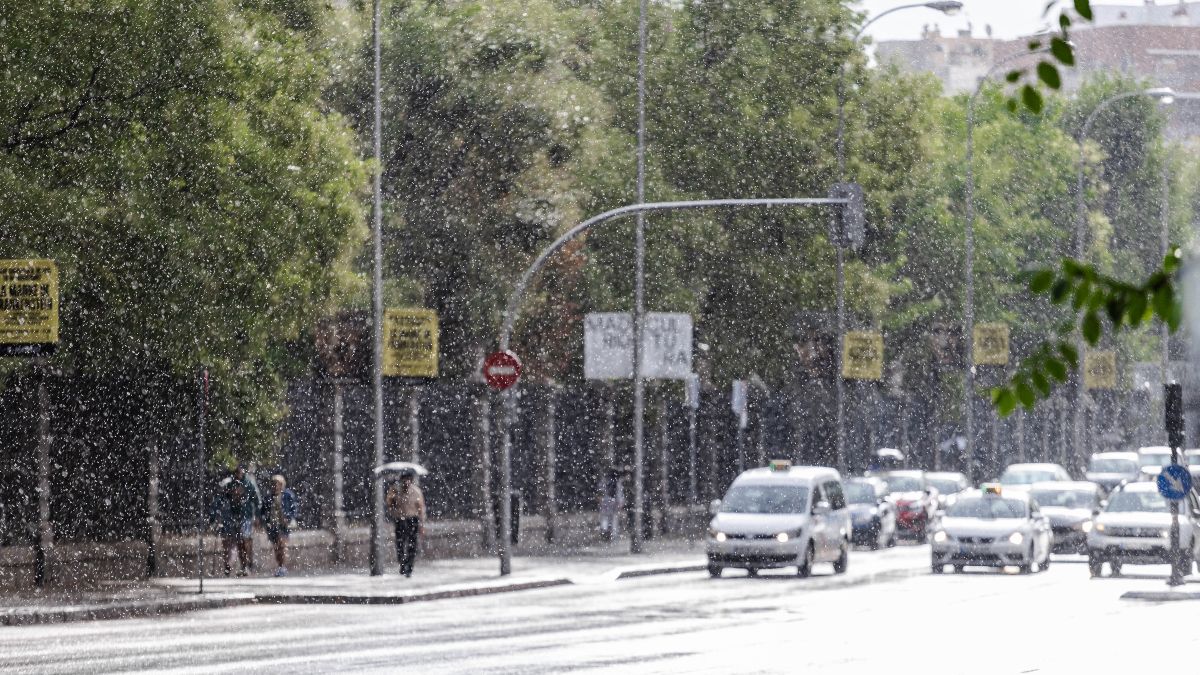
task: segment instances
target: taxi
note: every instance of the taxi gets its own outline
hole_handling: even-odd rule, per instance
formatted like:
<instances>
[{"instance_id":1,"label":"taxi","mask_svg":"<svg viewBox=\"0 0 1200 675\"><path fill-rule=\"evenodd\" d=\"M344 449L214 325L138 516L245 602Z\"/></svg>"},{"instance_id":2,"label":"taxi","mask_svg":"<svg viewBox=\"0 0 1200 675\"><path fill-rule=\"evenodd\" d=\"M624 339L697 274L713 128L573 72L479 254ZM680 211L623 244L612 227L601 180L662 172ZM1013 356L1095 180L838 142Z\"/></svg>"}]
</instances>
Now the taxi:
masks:
<instances>
[{"instance_id":1,"label":"taxi","mask_svg":"<svg viewBox=\"0 0 1200 675\"><path fill-rule=\"evenodd\" d=\"M933 574L941 574L946 565L952 565L956 572L962 572L966 566L981 566L999 568L1014 566L1023 574L1031 573L1035 564L1040 572L1049 568L1051 547L1051 528L1048 519L1041 513L1037 504L1026 490L1005 491L1002 485L986 484L980 490L963 492L936 520L931 540Z\"/></svg>"},{"instance_id":2,"label":"taxi","mask_svg":"<svg viewBox=\"0 0 1200 675\"><path fill-rule=\"evenodd\" d=\"M714 500L706 545L708 573L713 577L719 577L725 568L743 568L753 577L760 569L796 566L799 577L809 576L815 563L832 562L835 575L847 570L851 531L851 524L840 474L836 469L810 466L798 467L785 460L772 460L769 466L745 471L733 481L723 500Z\"/></svg>"}]
</instances>

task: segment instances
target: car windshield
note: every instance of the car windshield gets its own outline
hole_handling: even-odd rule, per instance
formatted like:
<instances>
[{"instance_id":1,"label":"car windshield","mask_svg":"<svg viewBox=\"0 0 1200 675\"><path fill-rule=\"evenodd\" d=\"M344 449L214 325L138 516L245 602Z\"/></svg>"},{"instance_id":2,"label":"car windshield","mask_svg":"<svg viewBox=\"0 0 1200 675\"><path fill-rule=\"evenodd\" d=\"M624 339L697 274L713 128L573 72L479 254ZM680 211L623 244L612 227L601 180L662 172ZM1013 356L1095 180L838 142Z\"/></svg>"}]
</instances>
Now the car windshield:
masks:
<instances>
[{"instance_id":1,"label":"car windshield","mask_svg":"<svg viewBox=\"0 0 1200 675\"><path fill-rule=\"evenodd\" d=\"M1144 453L1140 454L1140 461L1143 466L1165 466L1171 463L1171 455L1169 452Z\"/></svg>"},{"instance_id":2,"label":"car windshield","mask_svg":"<svg viewBox=\"0 0 1200 675\"><path fill-rule=\"evenodd\" d=\"M1005 471L1000 480L1001 483L1007 485L1027 485L1039 482L1044 482L1056 480L1060 477L1053 470L1036 470L1024 469L1022 470L1015 470Z\"/></svg>"},{"instance_id":3,"label":"car windshield","mask_svg":"<svg viewBox=\"0 0 1200 675\"><path fill-rule=\"evenodd\" d=\"M861 504L872 504L876 502L877 498L874 486L867 483L858 483L850 482L845 485L845 494L848 503Z\"/></svg>"},{"instance_id":4,"label":"car windshield","mask_svg":"<svg viewBox=\"0 0 1200 675\"><path fill-rule=\"evenodd\" d=\"M1168 508L1168 503L1162 496L1155 491L1144 491L1134 492L1124 491L1111 495L1106 511L1112 513L1143 512L1166 512Z\"/></svg>"},{"instance_id":5,"label":"car windshield","mask_svg":"<svg viewBox=\"0 0 1200 675\"><path fill-rule=\"evenodd\" d=\"M1024 518L1026 514L1026 505L1022 500L993 497L982 498L976 498L960 499L948 508L946 517L963 518L998 519Z\"/></svg>"},{"instance_id":6,"label":"car windshield","mask_svg":"<svg viewBox=\"0 0 1200 675\"><path fill-rule=\"evenodd\" d=\"M928 483L937 490L940 494L950 494L958 492L963 489L957 481L949 479L929 479Z\"/></svg>"},{"instance_id":7,"label":"car windshield","mask_svg":"<svg viewBox=\"0 0 1200 675\"><path fill-rule=\"evenodd\" d=\"M1123 459L1092 459L1089 466L1089 471L1099 473L1129 473L1136 472L1138 468L1137 463L1131 460Z\"/></svg>"},{"instance_id":8,"label":"car windshield","mask_svg":"<svg viewBox=\"0 0 1200 675\"><path fill-rule=\"evenodd\" d=\"M908 476L887 476L888 490L893 493L900 492L904 492L919 491L925 489L920 478Z\"/></svg>"},{"instance_id":9,"label":"car windshield","mask_svg":"<svg viewBox=\"0 0 1200 675\"><path fill-rule=\"evenodd\" d=\"M808 488L803 486L785 485L738 485L731 487L721 505L721 513L791 514L805 513L807 509Z\"/></svg>"},{"instance_id":10,"label":"car windshield","mask_svg":"<svg viewBox=\"0 0 1200 675\"><path fill-rule=\"evenodd\" d=\"M1095 490L1065 489L1046 489L1042 490L1034 490L1031 495L1040 507L1058 507L1076 509L1090 509L1099 504Z\"/></svg>"}]
</instances>

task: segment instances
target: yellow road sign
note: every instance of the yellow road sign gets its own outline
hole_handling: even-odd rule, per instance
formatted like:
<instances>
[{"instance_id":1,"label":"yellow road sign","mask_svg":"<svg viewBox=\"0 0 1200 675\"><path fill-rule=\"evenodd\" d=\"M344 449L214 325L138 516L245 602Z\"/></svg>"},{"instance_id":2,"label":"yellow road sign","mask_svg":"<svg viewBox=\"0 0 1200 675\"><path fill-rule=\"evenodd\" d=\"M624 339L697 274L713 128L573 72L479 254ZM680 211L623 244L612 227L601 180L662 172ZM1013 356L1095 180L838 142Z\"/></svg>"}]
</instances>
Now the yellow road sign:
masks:
<instances>
[{"instance_id":1,"label":"yellow road sign","mask_svg":"<svg viewBox=\"0 0 1200 675\"><path fill-rule=\"evenodd\" d=\"M1086 389L1110 390L1116 388L1116 356L1114 351L1090 351L1085 354L1084 361L1084 384Z\"/></svg>"},{"instance_id":2,"label":"yellow road sign","mask_svg":"<svg viewBox=\"0 0 1200 675\"><path fill-rule=\"evenodd\" d=\"M847 379L876 380L882 379L883 361L883 341L882 334L877 332L860 331L845 333L843 349L843 365L842 376Z\"/></svg>"},{"instance_id":3,"label":"yellow road sign","mask_svg":"<svg viewBox=\"0 0 1200 675\"><path fill-rule=\"evenodd\" d=\"M0 356L47 354L53 351L59 339L59 283L58 270L54 261L46 259L19 259L15 260L0 260Z\"/></svg>"},{"instance_id":4,"label":"yellow road sign","mask_svg":"<svg viewBox=\"0 0 1200 675\"><path fill-rule=\"evenodd\" d=\"M975 326L973 332L973 347L974 361L976 365L1007 365L1009 361L1009 325L1002 323L986 323Z\"/></svg>"},{"instance_id":5,"label":"yellow road sign","mask_svg":"<svg viewBox=\"0 0 1200 675\"><path fill-rule=\"evenodd\" d=\"M383 375L401 377L436 377L438 372L439 335L438 317L435 311L426 309L387 309L384 316Z\"/></svg>"}]
</instances>

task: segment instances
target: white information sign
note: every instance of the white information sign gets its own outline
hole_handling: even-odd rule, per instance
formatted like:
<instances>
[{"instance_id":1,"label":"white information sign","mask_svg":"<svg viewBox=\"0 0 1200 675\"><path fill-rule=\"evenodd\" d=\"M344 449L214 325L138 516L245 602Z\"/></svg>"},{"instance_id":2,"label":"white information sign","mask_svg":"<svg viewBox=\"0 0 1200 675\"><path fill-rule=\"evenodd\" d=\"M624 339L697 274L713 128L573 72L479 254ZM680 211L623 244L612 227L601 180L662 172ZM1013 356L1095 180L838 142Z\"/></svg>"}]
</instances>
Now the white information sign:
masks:
<instances>
[{"instance_id":1,"label":"white information sign","mask_svg":"<svg viewBox=\"0 0 1200 675\"><path fill-rule=\"evenodd\" d=\"M651 313L645 315L642 374L647 379L686 379L692 374L692 317L683 313ZM633 373L633 338L632 315L628 313L590 313L585 319L584 354L585 378L590 379L630 379Z\"/></svg>"}]
</instances>

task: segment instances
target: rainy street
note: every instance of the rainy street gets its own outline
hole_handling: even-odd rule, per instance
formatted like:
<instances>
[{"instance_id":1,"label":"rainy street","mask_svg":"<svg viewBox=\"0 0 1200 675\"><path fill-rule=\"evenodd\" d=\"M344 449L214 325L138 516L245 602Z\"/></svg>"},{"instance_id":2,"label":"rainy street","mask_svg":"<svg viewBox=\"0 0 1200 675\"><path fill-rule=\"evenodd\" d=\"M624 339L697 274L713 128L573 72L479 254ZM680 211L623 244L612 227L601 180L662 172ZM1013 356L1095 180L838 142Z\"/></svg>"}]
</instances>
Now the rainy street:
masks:
<instances>
[{"instance_id":1,"label":"rainy street","mask_svg":"<svg viewBox=\"0 0 1200 675\"><path fill-rule=\"evenodd\" d=\"M35 673L135 670L190 672L258 672L273 666L292 672L364 671L393 672L549 673L576 669L603 672L779 672L859 673L930 667L933 672L1009 673L1134 672L1145 665L1145 651L1128 646L1170 643L1174 653L1193 653L1200 640L1193 632L1172 630L1194 619L1191 603L1151 603L1118 599L1126 590L1161 590L1165 568L1149 566L1128 571L1126 578L1089 580L1084 564L1069 557L1057 560L1048 571L1027 576L968 569L966 574L935 576L925 571L895 572L907 564L927 561L928 548L915 546L855 556L847 578L835 578L819 567L811 579L798 579L788 570L752 578L735 571L716 581L697 573L589 584L485 598L443 601L392 607L266 606L210 611L154 621L126 620L82 625L12 628L0 632L0 671Z\"/></svg>"}]
</instances>

